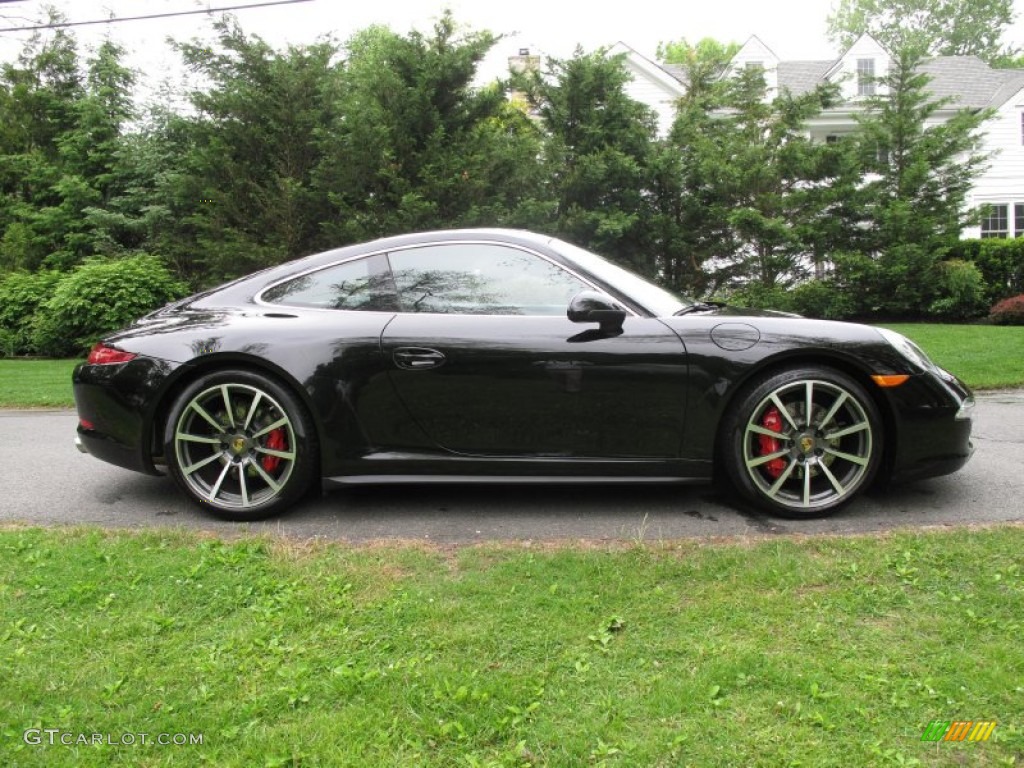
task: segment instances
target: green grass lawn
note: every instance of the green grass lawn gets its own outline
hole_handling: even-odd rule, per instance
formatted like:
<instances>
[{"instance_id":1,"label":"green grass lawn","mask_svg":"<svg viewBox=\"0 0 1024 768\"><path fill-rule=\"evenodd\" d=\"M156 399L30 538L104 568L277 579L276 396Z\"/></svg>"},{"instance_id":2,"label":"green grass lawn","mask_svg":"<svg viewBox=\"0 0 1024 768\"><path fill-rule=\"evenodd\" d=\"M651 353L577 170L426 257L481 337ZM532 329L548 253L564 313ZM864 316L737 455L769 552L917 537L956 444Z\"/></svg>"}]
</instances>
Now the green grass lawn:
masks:
<instances>
[{"instance_id":1,"label":"green grass lawn","mask_svg":"<svg viewBox=\"0 0 1024 768\"><path fill-rule=\"evenodd\" d=\"M923 348L936 363L957 375L971 387L985 389L1024 386L1024 327L968 325L914 324L887 324L886 326L906 335Z\"/></svg>"},{"instance_id":2,"label":"green grass lawn","mask_svg":"<svg viewBox=\"0 0 1024 768\"><path fill-rule=\"evenodd\" d=\"M80 360L0 359L0 407L69 407L74 405L71 382L71 372Z\"/></svg>"},{"instance_id":3,"label":"green grass lawn","mask_svg":"<svg viewBox=\"0 0 1024 768\"><path fill-rule=\"evenodd\" d=\"M248 539L225 542L177 532L135 533L7 528L0 531L0 764L23 766L192 765L249 766L891 766L1019 766L1024 746L1024 527L719 544L638 542L622 548L497 545L448 549L393 545L367 547ZM923 743L924 728L938 720L996 720L993 736L984 743ZM140 743L142 733L198 735L202 745L165 746ZM25 729L61 729L53 744L25 744ZM99 734L116 745L61 746L81 734Z\"/></svg>"}]
</instances>

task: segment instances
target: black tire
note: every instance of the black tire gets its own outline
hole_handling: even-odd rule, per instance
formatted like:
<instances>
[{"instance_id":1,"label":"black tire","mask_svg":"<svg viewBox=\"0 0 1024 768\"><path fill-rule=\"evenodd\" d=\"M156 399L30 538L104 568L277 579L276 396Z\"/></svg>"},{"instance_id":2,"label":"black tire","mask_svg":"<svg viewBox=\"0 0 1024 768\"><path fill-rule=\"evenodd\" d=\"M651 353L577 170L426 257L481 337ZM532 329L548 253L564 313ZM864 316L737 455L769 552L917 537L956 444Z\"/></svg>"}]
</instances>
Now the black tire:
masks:
<instances>
[{"instance_id":1,"label":"black tire","mask_svg":"<svg viewBox=\"0 0 1024 768\"><path fill-rule=\"evenodd\" d=\"M781 517L800 518L821 517L838 511L871 485L880 465L884 436L877 406L860 384L842 372L827 367L809 366L768 374L750 384L737 398L724 420L720 437L720 457L726 477L741 499L761 510Z\"/></svg>"},{"instance_id":2,"label":"black tire","mask_svg":"<svg viewBox=\"0 0 1024 768\"><path fill-rule=\"evenodd\" d=\"M307 492L317 473L317 450L315 430L304 406L286 387L264 374L243 370L222 370L205 375L188 385L173 402L165 427L164 453L172 478L192 501L215 516L232 521L257 521L287 510Z\"/></svg>"}]
</instances>

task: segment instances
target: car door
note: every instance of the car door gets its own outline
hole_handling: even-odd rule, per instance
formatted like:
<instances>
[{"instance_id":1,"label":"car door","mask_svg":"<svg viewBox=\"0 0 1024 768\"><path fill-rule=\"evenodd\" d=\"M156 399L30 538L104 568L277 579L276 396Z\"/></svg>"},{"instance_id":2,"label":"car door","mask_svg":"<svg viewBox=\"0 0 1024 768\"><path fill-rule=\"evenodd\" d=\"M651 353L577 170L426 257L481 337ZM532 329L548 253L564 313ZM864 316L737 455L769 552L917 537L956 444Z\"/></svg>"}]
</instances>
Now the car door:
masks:
<instances>
[{"instance_id":1,"label":"car door","mask_svg":"<svg viewBox=\"0 0 1024 768\"><path fill-rule=\"evenodd\" d=\"M429 441L425 448L440 447L459 454L479 456L677 457L685 407L686 364L684 347L678 337L657 319L629 316L620 335L610 335L567 320L566 310L572 295L594 287L539 252L492 242L460 242L403 249L388 254L399 298L399 310L381 336L382 352L397 395Z\"/></svg>"},{"instance_id":2,"label":"car door","mask_svg":"<svg viewBox=\"0 0 1024 768\"><path fill-rule=\"evenodd\" d=\"M398 307L388 260L381 252L329 265L291 278L264 290L260 297L261 303L289 310L296 319L287 322L278 336L279 345L286 346L291 370L306 372L301 380L319 417L325 441L320 447L328 474L337 473L342 462L378 446L422 442L422 432L407 418L387 375L387 365L380 348L380 335ZM414 434L405 439L405 429Z\"/></svg>"}]
</instances>

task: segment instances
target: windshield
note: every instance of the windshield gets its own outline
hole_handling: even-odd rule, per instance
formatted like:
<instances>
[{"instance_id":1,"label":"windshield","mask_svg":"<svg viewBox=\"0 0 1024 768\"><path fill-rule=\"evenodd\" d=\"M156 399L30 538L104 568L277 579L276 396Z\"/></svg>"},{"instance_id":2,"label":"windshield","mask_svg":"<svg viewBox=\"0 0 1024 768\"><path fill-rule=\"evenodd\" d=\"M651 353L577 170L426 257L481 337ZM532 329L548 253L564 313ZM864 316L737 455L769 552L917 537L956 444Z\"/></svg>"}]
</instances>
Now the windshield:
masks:
<instances>
[{"instance_id":1,"label":"windshield","mask_svg":"<svg viewBox=\"0 0 1024 768\"><path fill-rule=\"evenodd\" d=\"M576 246L554 238L549 244L568 259L599 280L606 283L630 297L643 307L659 317L671 316L680 310L694 304L693 300L665 289L603 258Z\"/></svg>"}]
</instances>

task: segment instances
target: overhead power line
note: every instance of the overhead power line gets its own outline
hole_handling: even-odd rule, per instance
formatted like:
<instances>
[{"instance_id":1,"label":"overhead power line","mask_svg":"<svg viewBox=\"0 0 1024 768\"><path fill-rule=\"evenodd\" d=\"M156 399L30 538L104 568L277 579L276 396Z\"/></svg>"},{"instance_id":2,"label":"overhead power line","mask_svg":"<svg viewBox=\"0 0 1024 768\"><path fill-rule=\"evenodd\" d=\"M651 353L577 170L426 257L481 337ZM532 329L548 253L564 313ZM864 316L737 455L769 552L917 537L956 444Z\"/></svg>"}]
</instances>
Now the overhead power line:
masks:
<instances>
[{"instance_id":1,"label":"overhead power line","mask_svg":"<svg viewBox=\"0 0 1024 768\"><path fill-rule=\"evenodd\" d=\"M196 10L173 12L127 17L119 17L97 20L69 22L59 22L20 27L0 28L0 33L43 30L92 25L148 20L181 16L207 14L221 12L308 2L313 0L271 0L264 2ZM7 2L12 2L16 0L0 0L0 4Z\"/></svg>"}]
</instances>

